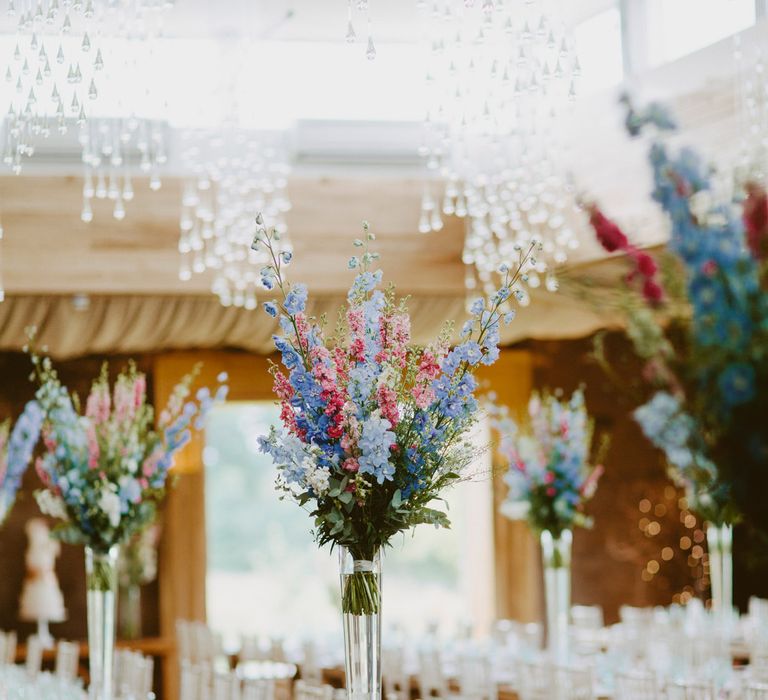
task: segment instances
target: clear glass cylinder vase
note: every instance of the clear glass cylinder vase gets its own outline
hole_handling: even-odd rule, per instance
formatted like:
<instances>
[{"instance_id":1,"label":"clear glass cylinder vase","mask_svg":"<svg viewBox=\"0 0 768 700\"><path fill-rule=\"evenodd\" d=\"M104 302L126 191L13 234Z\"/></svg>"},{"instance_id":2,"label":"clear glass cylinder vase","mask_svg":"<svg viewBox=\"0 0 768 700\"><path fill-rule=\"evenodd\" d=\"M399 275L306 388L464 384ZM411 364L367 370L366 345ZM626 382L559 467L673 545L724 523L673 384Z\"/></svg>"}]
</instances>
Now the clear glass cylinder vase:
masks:
<instances>
[{"instance_id":1,"label":"clear glass cylinder vase","mask_svg":"<svg viewBox=\"0 0 768 700\"><path fill-rule=\"evenodd\" d=\"M381 613L382 591L380 553L378 549L369 559L356 556L347 548L339 546L342 619L344 632L346 687L349 700L380 700L382 693L381 654Z\"/></svg>"},{"instance_id":2,"label":"clear glass cylinder vase","mask_svg":"<svg viewBox=\"0 0 768 700\"><path fill-rule=\"evenodd\" d=\"M729 524L717 525L713 523L707 523L706 527L713 612L722 619L729 619L732 614L733 604L733 562L732 558L733 526Z\"/></svg>"},{"instance_id":3,"label":"clear glass cylinder vase","mask_svg":"<svg viewBox=\"0 0 768 700\"><path fill-rule=\"evenodd\" d=\"M85 547L86 567L87 610L90 686L89 697L93 700L112 700L113 674L113 660L115 640L115 627L117 592L117 565L119 549L116 545L105 552L89 547Z\"/></svg>"},{"instance_id":4,"label":"clear glass cylinder vase","mask_svg":"<svg viewBox=\"0 0 768 700\"><path fill-rule=\"evenodd\" d=\"M557 661L567 661L569 641L569 620L571 600L571 566L572 532L564 529L558 536L545 529L540 537L545 588L546 619L547 625L547 648L550 655Z\"/></svg>"}]
</instances>

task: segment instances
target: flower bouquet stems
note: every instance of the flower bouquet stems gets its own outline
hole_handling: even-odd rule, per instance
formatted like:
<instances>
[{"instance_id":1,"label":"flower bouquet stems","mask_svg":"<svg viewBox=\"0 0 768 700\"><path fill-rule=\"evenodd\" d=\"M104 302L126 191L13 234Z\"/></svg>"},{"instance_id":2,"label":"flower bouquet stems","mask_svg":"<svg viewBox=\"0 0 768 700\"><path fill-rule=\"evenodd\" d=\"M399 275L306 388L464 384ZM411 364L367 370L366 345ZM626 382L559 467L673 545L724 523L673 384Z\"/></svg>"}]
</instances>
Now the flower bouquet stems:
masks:
<instances>
[{"instance_id":1,"label":"flower bouquet stems","mask_svg":"<svg viewBox=\"0 0 768 700\"><path fill-rule=\"evenodd\" d=\"M345 646L345 670L348 695L356 700L377 700L381 695L381 565L379 552L366 559L356 558L348 548L339 547L342 602L341 606Z\"/></svg>"},{"instance_id":2,"label":"flower bouquet stems","mask_svg":"<svg viewBox=\"0 0 768 700\"><path fill-rule=\"evenodd\" d=\"M113 667L115 636L115 620L117 605L117 562L120 548L116 545L105 552L85 546L89 658L91 697L95 700L108 700L112 699L113 681Z\"/></svg>"}]
</instances>

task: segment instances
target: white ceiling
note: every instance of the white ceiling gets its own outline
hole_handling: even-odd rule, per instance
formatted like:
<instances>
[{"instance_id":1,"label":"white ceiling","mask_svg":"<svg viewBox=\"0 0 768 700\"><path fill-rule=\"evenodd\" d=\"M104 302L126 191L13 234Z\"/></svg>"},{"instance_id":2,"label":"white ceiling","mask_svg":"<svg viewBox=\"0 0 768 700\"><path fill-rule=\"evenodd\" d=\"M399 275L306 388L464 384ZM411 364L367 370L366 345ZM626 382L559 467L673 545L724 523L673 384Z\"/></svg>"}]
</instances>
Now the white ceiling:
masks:
<instances>
[{"instance_id":1,"label":"white ceiling","mask_svg":"<svg viewBox=\"0 0 768 700\"><path fill-rule=\"evenodd\" d=\"M334 42L343 40L346 29L348 6L346 0L215 0L177 0L167 20L166 33L173 36L218 38L241 36L256 39L267 39L291 41L319 41ZM376 40L380 42L416 42L422 38L422 27L415 0L369 0L370 14ZM577 22L615 4L617 0L537 0L545 7L569 24ZM358 0L353 0L352 18L358 37L364 37L366 30L366 13L356 9ZM507 3L522 3L522 0L503 0Z\"/></svg>"}]
</instances>

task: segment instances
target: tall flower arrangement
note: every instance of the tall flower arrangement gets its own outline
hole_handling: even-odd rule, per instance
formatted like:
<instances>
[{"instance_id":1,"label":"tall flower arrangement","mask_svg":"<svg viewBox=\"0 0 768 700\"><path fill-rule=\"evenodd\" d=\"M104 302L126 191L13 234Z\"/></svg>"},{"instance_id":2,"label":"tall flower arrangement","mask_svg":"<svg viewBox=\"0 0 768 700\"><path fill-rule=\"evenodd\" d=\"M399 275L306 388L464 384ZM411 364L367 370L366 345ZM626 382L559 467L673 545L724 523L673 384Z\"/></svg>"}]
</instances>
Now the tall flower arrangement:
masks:
<instances>
[{"instance_id":1,"label":"tall flower arrangement","mask_svg":"<svg viewBox=\"0 0 768 700\"><path fill-rule=\"evenodd\" d=\"M634 413L647 437L665 452L677 478L687 487L693 507L706 519L717 524L732 522L743 515L763 533L768 533L768 516L762 496L768 486L768 437L764 416L768 414L768 277L761 257L767 239L768 204L762 184L747 182L741 218L735 213L733 204L716 200L710 171L695 152L687 148L674 155L659 138L651 144L649 159L654 175L654 198L671 219L670 255L659 267L666 271L664 287L650 297L627 280L634 301L628 304L628 332L638 355L646 362L643 375L652 389L652 398ZM659 105L640 112L629 105L627 123L633 136L655 126L657 133L674 129L674 122ZM606 230L613 240L629 239L594 206L591 220L606 251Z\"/></svg>"},{"instance_id":2,"label":"tall flower arrangement","mask_svg":"<svg viewBox=\"0 0 768 700\"><path fill-rule=\"evenodd\" d=\"M593 422L587 414L583 391L578 388L569 399L560 400L551 393L533 393L528 405L528 419L526 424L518 425L509 414L507 407L492 406L493 425L500 434L499 451L510 465L504 480L510 489L501 511L512 519L525 519L537 534L547 530L556 538L574 526L586 526L591 523L583 511L584 504L593 496L603 469L602 465L593 466Z\"/></svg>"},{"instance_id":3,"label":"tall flower arrangement","mask_svg":"<svg viewBox=\"0 0 768 700\"><path fill-rule=\"evenodd\" d=\"M204 387L192 398L190 389L195 373L188 374L175 388L167 406L159 415L156 430L154 411L147 399L146 377L132 363L119 375L111 389L106 364L93 384L82 414L79 400L62 385L50 359L31 354L38 386L35 401L44 416L43 431L44 454L36 461L36 468L44 487L36 495L41 511L61 520L54 533L64 541L85 544L101 553L123 542L155 519L157 506L163 497L173 457L190 439L191 429L200 429L213 400L225 398L227 388L221 383L214 396Z\"/></svg>"},{"instance_id":4,"label":"tall flower arrangement","mask_svg":"<svg viewBox=\"0 0 768 700\"><path fill-rule=\"evenodd\" d=\"M0 424L0 525L4 520L13 505L23 476L32 458L34 447L38 441L43 420L43 413L36 402L28 402L12 429L10 419Z\"/></svg>"},{"instance_id":5,"label":"tall flower arrangement","mask_svg":"<svg viewBox=\"0 0 768 700\"><path fill-rule=\"evenodd\" d=\"M410 322L405 301L397 299L392 288L382 291L382 271L371 269L379 256L368 247L375 237L365 226L365 237L354 242L360 252L349 260L349 268L357 272L335 332L331 335L322 323L306 314L307 287L286 281L284 270L292 256L276 248L277 233L260 226L253 245L266 250L272 263L261 270L262 285L279 292L280 297L263 305L268 315L278 318L282 333L273 337L283 365L273 367L274 391L281 404L281 426L260 439L261 449L272 457L278 472L278 488L312 513L318 543L346 546L356 560L369 560L398 533L422 523L449 527L448 514L432 505L444 489L457 482L473 456L466 435L477 414L475 370L481 365L490 365L499 357L499 326L513 319L509 303L528 266L534 264L532 248L521 252L515 268L502 267L503 286L489 299L478 299L472 306L472 314L461 330L461 342L451 349L452 329L450 325L427 347L410 347ZM344 589L343 611L361 615L379 612L379 594L360 575Z\"/></svg>"}]
</instances>

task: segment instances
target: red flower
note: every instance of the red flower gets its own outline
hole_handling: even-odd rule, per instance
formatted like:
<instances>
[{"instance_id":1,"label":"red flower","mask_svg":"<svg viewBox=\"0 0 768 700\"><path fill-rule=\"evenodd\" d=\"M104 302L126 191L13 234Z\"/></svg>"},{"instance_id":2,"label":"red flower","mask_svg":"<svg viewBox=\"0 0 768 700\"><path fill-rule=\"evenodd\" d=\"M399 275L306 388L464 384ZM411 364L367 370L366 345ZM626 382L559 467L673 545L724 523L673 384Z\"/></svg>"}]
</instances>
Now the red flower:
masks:
<instances>
[{"instance_id":1,"label":"red flower","mask_svg":"<svg viewBox=\"0 0 768 700\"><path fill-rule=\"evenodd\" d=\"M743 220L747 236L747 244L752 254L756 259L763 260L768 252L768 196L763 186L755 182L748 182L745 186L747 194L743 208Z\"/></svg>"},{"instance_id":2,"label":"red flower","mask_svg":"<svg viewBox=\"0 0 768 700\"><path fill-rule=\"evenodd\" d=\"M659 303L663 300L664 294L662 287L652 278L647 278L643 284L642 292L644 297L650 304L654 305Z\"/></svg>"},{"instance_id":3,"label":"red flower","mask_svg":"<svg viewBox=\"0 0 768 700\"><path fill-rule=\"evenodd\" d=\"M590 205L589 209L590 213L590 222L595 231L598 241L607 252L614 252L618 250L625 250L629 243L628 239L618 226L606 217L596 205Z\"/></svg>"},{"instance_id":4,"label":"red flower","mask_svg":"<svg viewBox=\"0 0 768 700\"><path fill-rule=\"evenodd\" d=\"M654 259L646 253L639 252L635 258L637 269L640 273L642 275L646 277L652 277L658 272L658 267Z\"/></svg>"},{"instance_id":5,"label":"red flower","mask_svg":"<svg viewBox=\"0 0 768 700\"><path fill-rule=\"evenodd\" d=\"M623 251L632 259L634 266L627 276L626 280L629 285L639 276L643 278L641 289L643 296L649 304L655 305L661 302L664 296L663 288L655 278L658 272L658 265L652 256L635 248L617 225L606 217L596 205L592 204L587 206L590 214L590 222L595 231L598 241L607 252Z\"/></svg>"}]
</instances>

